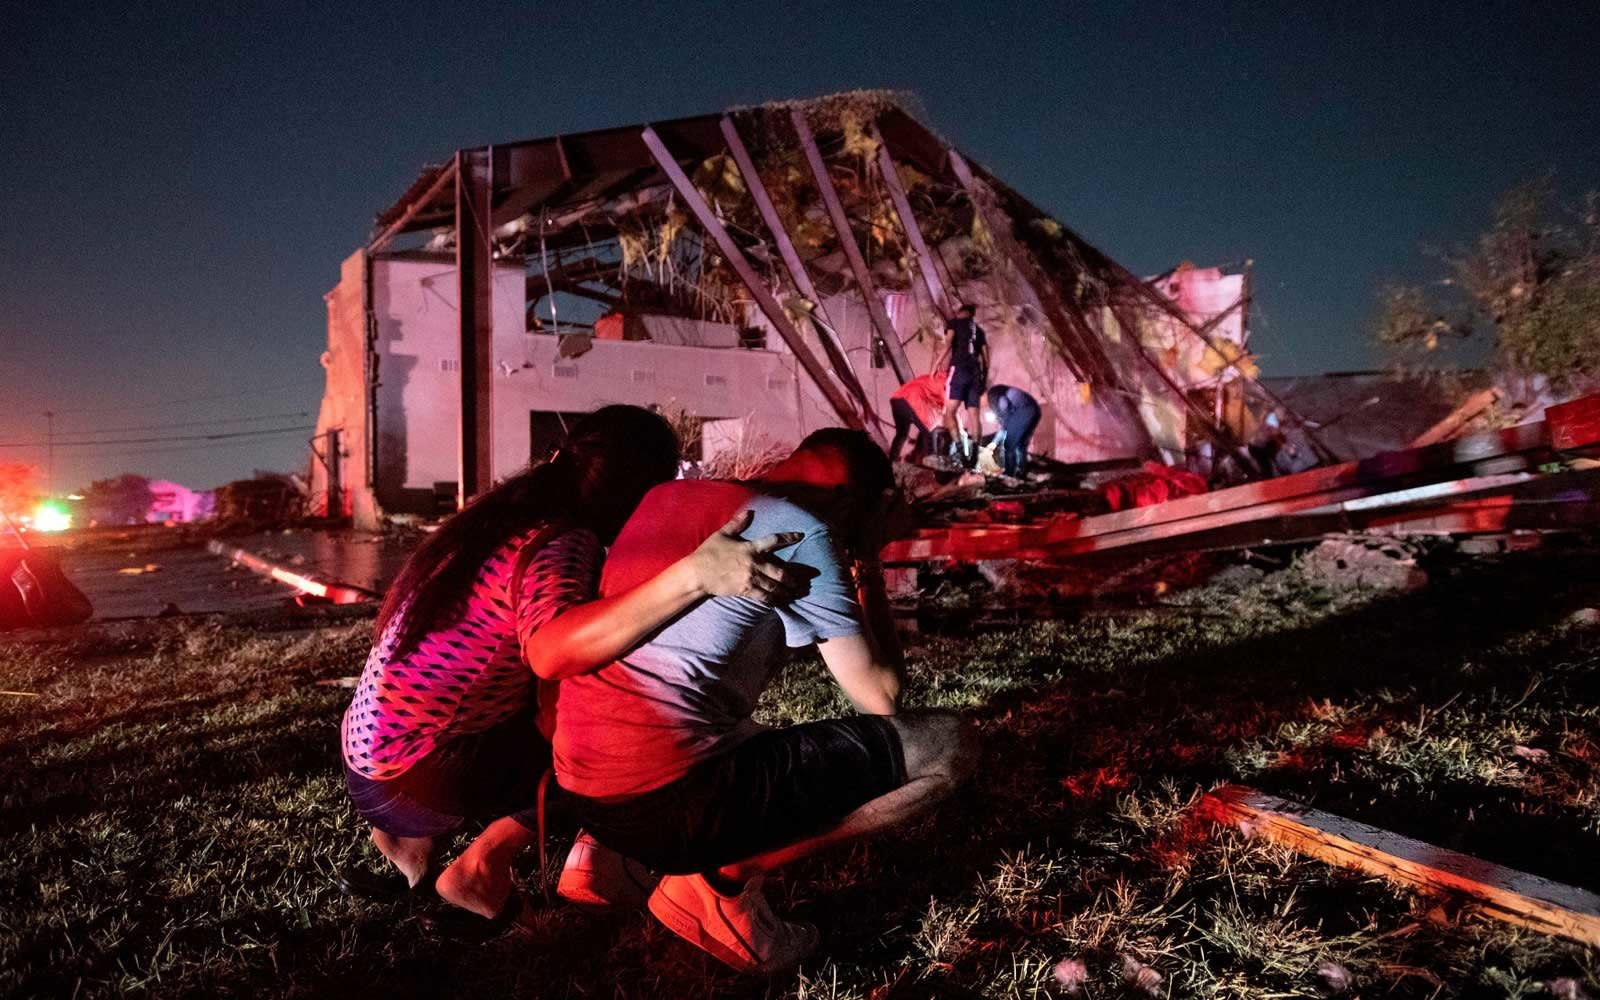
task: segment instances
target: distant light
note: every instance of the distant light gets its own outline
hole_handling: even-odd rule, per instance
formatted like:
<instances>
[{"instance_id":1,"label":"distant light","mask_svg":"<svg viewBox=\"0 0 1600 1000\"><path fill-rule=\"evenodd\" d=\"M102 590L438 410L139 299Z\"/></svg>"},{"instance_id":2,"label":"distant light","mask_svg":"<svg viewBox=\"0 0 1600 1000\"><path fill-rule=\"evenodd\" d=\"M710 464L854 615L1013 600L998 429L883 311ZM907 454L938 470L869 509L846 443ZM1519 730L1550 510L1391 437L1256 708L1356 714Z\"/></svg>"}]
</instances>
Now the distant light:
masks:
<instances>
[{"instance_id":1,"label":"distant light","mask_svg":"<svg viewBox=\"0 0 1600 1000\"><path fill-rule=\"evenodd\" d=\"M81 501L85 499L84 495L75 493L67 495L66 499L72 501Z\"/></svg>"},{"instance_id":2,"label":"distant light","mask_svg":"<svg viewBox=\"0 0 1600 1000\"><path fill-rule=\"evenodd\" d=\"M36 532L61 532L71 528L72 521L70 512L55 501L44 501L37 506L33 514L32 527Z\"/></svg>"}]
</instances>

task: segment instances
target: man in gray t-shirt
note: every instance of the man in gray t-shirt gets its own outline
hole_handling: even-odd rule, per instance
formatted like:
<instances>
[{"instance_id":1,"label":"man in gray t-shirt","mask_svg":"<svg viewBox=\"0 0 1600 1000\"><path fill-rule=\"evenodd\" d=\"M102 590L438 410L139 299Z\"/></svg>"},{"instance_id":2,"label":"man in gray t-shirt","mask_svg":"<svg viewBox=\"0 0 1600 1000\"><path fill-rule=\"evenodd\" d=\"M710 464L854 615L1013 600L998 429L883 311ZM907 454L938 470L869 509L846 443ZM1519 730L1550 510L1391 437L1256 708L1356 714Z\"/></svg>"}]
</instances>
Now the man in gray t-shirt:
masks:
<instances>
[{"instance_id":1,"label":"man in gray t-shirt","mask_svg":"<svg viewBox=\"0 0 1600 1000\"><path fill-rule=\"evenodd\" d=\"M553 742L556 776L592 840L587 857L617 852L667 874L650 894L649 908L671 930L739 970L766 973L794 964L816 947L815 928L776 919L759 890L764 873L835 843L865 836L922 811L946 795L973 765L972 734L953 713L899 711L902 665L875 557L893 481L887 457L864 433L833 429L811 435L791 457L757 484L682 481L658 487L643 501L609 552L601 594L621 593L650 578L742 510L754 514L747 535L799 532L804 537L783 557L810 576L808 593L782 606L722 597L701 601L614 664L561 683ZM771 730L752 721L751 712L784 660L784 648L813 645L860 715ZM607 899L596 871L629 871L615 857L587 868L564 871L560 890L570 898Z\"/></svg>"},{"instance_id":2,"label":"man in gray t-shirt","mask_svg":"<svg viewBox=\"0 0 1600 1000\"><path fill-rule=\"evenodd\" d=\"M697 764L729 750L762 729L749 717L782 660L782 649L863 634L856 589L823 521L797 504L732 483L685 480L659 488L643 501L632 527L663 526L649 531L652 546L646 553L626 529L617 542L600 593L607 596L631 589L617 581L625 573L648 573L647 562L665 536L693 537L689 519L710 518L709 511L752 512L747 538L791 532L804 538L783 557L810 577L808 591L796 601L774 607L749 598L715 597L702 601L615 663L561 683L553 750L562 788L593 799L640 795L684 776Z\"/></svg>"}]
</instances>

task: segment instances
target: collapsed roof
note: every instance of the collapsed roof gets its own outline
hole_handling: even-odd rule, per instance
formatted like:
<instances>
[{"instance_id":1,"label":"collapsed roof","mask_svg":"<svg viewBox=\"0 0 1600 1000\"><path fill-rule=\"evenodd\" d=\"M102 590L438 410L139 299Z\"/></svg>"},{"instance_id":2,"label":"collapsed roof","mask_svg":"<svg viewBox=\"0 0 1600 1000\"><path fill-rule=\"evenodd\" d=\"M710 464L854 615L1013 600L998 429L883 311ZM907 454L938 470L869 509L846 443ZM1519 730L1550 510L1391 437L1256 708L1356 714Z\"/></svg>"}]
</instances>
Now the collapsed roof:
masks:
<instances>
[{"instance_id":1,"label":"collapsed roof","mask_svg":"<svg viewBox=\"0 0 1600 1000\"><path fill-rule=\"evenodd\" d=\"M469 225L488 256L527 260L529 328L538 327L540 302L576 298L603 310L639 308L737 322L753 299L848 426L861 426L868 407L848 360L829 335L822 299L854 287L866 304L882 348L901 382L912 375L878 293L920 287L942 315L952 315L962 285L1001 273L1031 289L1043 314L1037 327L1080 383L1133 424L1141 401L1157 393L1188 416L1190 426L1232 452L1241 452L1238 430L1198 402L1148 346L1143 331L1155 325L1196 338L1218 357L1219 380L1252 374L1237 344L1221 344L1166 297L950 146L915 118L901 97L885 92L857 91L819 98L463 150L450 162L424 170L400 200L377 217L370 250L380 250L407 236L429 235L434 250L452 246Z\"/></svg>"}]
</instances>

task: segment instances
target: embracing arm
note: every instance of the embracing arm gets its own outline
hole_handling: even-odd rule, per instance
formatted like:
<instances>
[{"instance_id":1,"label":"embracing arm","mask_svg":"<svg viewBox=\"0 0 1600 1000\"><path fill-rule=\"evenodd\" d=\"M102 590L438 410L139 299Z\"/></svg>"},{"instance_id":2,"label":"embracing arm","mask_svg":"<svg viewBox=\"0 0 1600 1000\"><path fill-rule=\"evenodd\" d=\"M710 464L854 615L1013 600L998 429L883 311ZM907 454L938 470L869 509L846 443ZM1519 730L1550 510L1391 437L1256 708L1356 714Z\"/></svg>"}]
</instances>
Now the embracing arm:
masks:
<instances>
[{"instance_id":1,"label":"embracing arm","mask_svg":"<svg viewBox=\"0 0 1600 1000\"><path fill-rule=\"evenodd\" d=\"M858 599L867 633L870 637L879 660L897 671L903 670L904 655L894 623L892 607L887 591L881 563L874 561L857 560L855 573Z\"/></svg>"},{"instance_id":2,"label":"embracing arm","mask_svg":"<svg viewBox=\"0 0 1600 1000\"><path fill-rule=\"evenodd\" d=\"M876 652L871 641L863 634L824 639L817 644L828 670L860 713L875 715L893 715L897 713L903 678L900 670L884 661Z\"/></svg>"},{"instance_id":3,"label":"embracing arm","mask_svg":"<svg viewBox=\"0 0 1600 1000\"><path fill-rule=\"evenodd\" d=\"M800 536L783 532L755 541L745 542L738 535L750 525L751 513L745 510L694 550L649 580L626 592L567 608L522 641L523 659L540 679L557 680L586 673L610 663L636 647L655 630L703 598L710 596L743 596L771 603L785 599L801 581L785 563L769 555L773 550L795 544Z\"/></svg>"}]
</instances>

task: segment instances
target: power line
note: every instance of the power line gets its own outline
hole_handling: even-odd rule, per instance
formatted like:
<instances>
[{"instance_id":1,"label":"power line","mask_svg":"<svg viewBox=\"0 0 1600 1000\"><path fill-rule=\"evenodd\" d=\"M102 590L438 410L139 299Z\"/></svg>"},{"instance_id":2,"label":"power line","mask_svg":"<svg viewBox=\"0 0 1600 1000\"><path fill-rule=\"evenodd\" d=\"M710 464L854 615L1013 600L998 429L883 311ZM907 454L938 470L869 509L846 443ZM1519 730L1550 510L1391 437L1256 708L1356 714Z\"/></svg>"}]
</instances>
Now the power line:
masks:
<instances>
[{"instance_id":1,"label":"power line","mask_svg":"<svg viewBox=\"0 0 1600 1000\"><path fill-rule=\"evenodd\" d=\"M301 411L243 417L219 418L171 423L143 425L58 432L56 440L59 444L61 435L76 436L172 429L263 421L291 419L310 416L310 411Z\"/></svg>"},{"instance_id":2,"label":"power line","mask_svg":"<svg viewBox=\"0 0 1600 1000\"><path fill-rule=\"evenodd\" d=\"M132 456L179 453L239 447L238 443L231 441L208 442L150 447L122 449L94 453L94 461L100 462Z\"/></svg>"},{"instance_id":3,"label":"power line","mask_svg":"<svg viewBox=\"0 0 1600 1000\"><path fill-rule=\"evenodd\" d=\"M59 409L54 412L60 414L102 413L170 406L269 393L285 389L302 387L325 382L321 377L312 379L303 379L276 385L243 390L231 390L219 393L114 406L66 409Z\"/></svg>"},{"instance_id":4,"label":"power line","mask_svg":"<svg viewBox=\"0 0 1600 1000\"><path fill-rule=\"evenodd\" d=\"M292 427L207 434L111 439L96 441L56 442L56 447L98 447L106 445L156 443L187 441L218 441L278 434L308 432L315 429L315 424ZM0 442L0 448L31 448L38 447L39 442Z\"/></svg>"}]
</instances>

